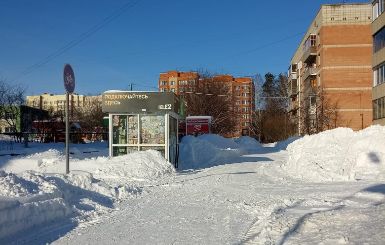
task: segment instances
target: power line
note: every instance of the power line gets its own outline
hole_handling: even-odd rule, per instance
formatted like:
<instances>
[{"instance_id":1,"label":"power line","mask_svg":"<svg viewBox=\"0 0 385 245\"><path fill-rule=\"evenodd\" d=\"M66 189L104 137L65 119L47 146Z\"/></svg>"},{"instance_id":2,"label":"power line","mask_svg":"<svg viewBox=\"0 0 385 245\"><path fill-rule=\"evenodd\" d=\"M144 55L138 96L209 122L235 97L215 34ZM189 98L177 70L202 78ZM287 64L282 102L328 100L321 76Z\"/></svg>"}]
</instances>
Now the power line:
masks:
<instances>
[{"instance_id":1,"label":"power line","mask_svg":"<svg viewBox=\"0 0 385 245\"><path fill-rule=\"evenodd\" d=\"M273 42L268 43L255 47L255 48L240 52L237 53L224 58L232 57L233 59L234 57L242 55L251 53L264 48L280 43L290 39L298 36L301 35L305 34L305 32L300 32L293 35L287 36L283 38Z\"/></svg>"},{"instance_id":2,"label":"power line","mask_svg":"<svg viewBox=\"0 0 385 245\"><path fill-rule=\"evenodd\" d=\"M14 80L16 80L26 75L31 73L42 66L48 63L57 57L61 55L76 46L83 41L89 37L103 28L126 11L131 8L135 7L141 0L137 0L135 1L131 1L126 3L106 17L99 23L93 26L85 32L83 33L77 38L69 42L65 45L49 55L43 59L28 67L17 76Z\"/></svg>"}]
</instances>

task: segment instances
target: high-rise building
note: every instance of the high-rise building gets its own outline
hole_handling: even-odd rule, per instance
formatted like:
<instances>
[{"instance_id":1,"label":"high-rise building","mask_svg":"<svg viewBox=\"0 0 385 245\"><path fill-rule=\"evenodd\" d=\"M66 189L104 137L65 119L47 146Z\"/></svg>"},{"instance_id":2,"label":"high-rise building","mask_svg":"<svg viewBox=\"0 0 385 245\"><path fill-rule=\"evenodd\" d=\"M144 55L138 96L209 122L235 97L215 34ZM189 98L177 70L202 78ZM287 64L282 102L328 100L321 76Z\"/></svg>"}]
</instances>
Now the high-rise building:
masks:
<instances>
[{"instance_id":1,"label":"high-rise building","mask_svg":"<svg viewBox=\"0 0 385 245\"><path fill-rule=\"evenodd\" d=\"M372 18L371 5L366 3L340 4L322 5L318 13L312 22L294 54L291 61L288 73L289 82L290 110L291 119L297 124L299 134L312 133L330 128L341 127L349 127L355 130L362 129L372 124L372 50L371 27Z\"/></svg>"},{"instance_id":2,"label":"high-rise building","mask_svg":"<svg viewBox=\"0 0 385 245\"><path fill-rule=\"evenodd\" d=\"M185 72L173 71L169 71L164 73L160 73L159 81L158 86L160 92L170 91L175 93L178 95L185 92L195 92L197 85L198 87L199 78L199 74L196 72Z\"/></svg>"},{"instance_id":3,"label":"high-rise building","mask_svg":"<svg viewBox=\"0 0 385 245\"><path fill-rule=\"evenodd\" d=\"M378 124L385 125L385 47L385 13L384 15L385 7L385 0L374 0L372 3L373 22L372 24L373 46L373 88L372 92L373 100L373 124Z\"/></svg>"},{"instance_id":4,"label":"high-rise building","mask_svg":"<svg viewBox=\"0 0 385 245\"><path fill-rule=\"evenodd\" d=\"M171 91L182 96L187 93L196 93L199 87L206 85L203 83L214 83L219 84L225 88L226 96L230 96L232 103L232 111L236 117L237 123L236 131L226 135L227 136L237 137L243 135L249 135L253 134L252 130L253 114L255 106L255 89L253 81L250 77L244 77L236 78L230 75L216 75L209 79L204 79L196 72L189 72L170 71L160 74L158 83L159 91ZM202 94L202 96L214 96L210 94ZM223 94L218 96L224 96Z\"/></svg>"}]
</instances>

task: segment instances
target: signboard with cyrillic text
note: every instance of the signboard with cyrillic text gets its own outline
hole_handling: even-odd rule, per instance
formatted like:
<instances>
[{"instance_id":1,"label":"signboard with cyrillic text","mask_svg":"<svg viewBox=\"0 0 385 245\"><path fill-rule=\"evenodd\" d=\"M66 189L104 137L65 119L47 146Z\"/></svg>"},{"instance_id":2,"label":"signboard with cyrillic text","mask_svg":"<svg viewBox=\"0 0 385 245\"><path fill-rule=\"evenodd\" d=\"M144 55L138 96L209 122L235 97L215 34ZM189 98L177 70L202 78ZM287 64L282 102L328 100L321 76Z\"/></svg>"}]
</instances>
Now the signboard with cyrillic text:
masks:
<instances>
[{"instance_id":1,"label":"signboard with cyrillic text","mask_svg":"<svg viewBox=\"0 0 385 245\"><path fill-rule=\"evenodd\" d=\"M146 114L174 112L179 114L180 106L180 102L178 97L174 93L168 92L144 92L122 91L109 91L102 94L102 108L103 112L114 113L124 113L133 114L142 113Z\"/></svg>"}]
</instances>

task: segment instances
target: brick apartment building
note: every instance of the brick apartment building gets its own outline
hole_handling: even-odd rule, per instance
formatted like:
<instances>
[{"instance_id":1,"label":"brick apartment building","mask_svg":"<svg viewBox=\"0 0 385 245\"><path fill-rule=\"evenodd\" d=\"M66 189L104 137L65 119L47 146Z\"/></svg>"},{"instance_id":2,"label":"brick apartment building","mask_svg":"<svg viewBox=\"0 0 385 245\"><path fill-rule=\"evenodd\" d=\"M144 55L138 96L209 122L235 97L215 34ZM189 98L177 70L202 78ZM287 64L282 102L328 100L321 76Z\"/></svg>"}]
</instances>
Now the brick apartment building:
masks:
<instances>
[{"instance_id":1,"label":"brick apartment building","mask_svg":"<svg viewBox=\"0 0 385 245\"><path fill-rule=\"evenodd\" d=\"M228 94L232 99L232 108L237 116L238 126L236 132L226 136L238 137L245 134L249 135L253 133L251 128L255 103L255 88L252 79L248 77L244 77L236 78L230 75L217 75L212 78L211 82L222 82L224 87L228 88ZM207 79L202 79L197 72L189 72L169 71L160 74L158 84L159 91L171 91L182 96L186 93L196 93L199 86L203 86L202 82L207 82ZM201 96L209 96L203 94Z\"/></svg>"},{"instance_id":2,"label":"brick apartment building","mask_svg":"<svg viewBox=\"0 0 385 245\"><path fill-rule=\"evenodd\" d=\"M385 0L376 0L372 2L373 14L372 32L373 38L373 88L372 92L373 100L373 124L378 124L385 125L385 47L385 13L384 15L385 8Z\"/></svg>"},{"instance_id":3,"label":"brick apartment building","mask_svg":"<svg viewBox=\"0 0 385 245\"><path fill-rule=\"evenodd\" d=\"M310 133L320 124L320 111L329 118L323 118L322 128L347 127L357 130L367 127L372 123L372 46L371 32L372 12L370 4L363 3L361 4L342 4L322 5L318 13L308 29L292 59L288 73L289 81L289 92L291 99L290 108L290 114L298 129L298 134Z\"/></svg>"}]
</instances>

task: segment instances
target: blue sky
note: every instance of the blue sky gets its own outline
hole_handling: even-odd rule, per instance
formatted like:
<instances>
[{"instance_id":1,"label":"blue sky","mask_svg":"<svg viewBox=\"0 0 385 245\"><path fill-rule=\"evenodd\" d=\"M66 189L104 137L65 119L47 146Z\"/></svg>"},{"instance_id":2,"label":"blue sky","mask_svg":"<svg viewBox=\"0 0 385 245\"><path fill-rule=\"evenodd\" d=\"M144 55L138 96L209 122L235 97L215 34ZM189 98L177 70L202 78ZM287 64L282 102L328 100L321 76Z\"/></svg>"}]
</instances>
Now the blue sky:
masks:
<instances>
[{"instance_id":1,"label":"blue sky","mask_svg":"<svg viewBox=\"0 0 385 245\"><path fill-rule=\"evenodd\" d=\"M127 90L132 82L134 90L156 90L159 73L170 70L207 70L213 73L225 73L237 76L247 76L257 74L286 72L289 62L303 35L322 4L331 3L340 3L341 1L304 0L300 1L216 0L71 0L62 1L41 0L0 0L0 78L14 84L20 84L27 89L27 95L44 93L64 93L62 71L65 63L70 63L74 69L76 80L75 92L81 94L97 94L110 89L118 89ZM112 16L116 17L106 23L105 19ZM122 6L132 6L136 4L122 12Z\"/></svg>"}]
</instances>

